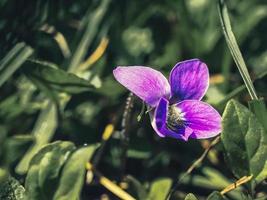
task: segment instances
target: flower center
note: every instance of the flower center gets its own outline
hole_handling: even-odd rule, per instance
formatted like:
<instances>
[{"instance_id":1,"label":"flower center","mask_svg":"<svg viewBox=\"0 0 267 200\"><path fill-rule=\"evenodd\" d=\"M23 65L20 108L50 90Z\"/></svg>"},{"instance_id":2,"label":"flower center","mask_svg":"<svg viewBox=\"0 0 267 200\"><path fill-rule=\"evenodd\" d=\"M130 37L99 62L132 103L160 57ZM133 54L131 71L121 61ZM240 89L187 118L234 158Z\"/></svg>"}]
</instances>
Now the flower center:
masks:
<instances>
[{"instance_id":1,"label":"flower center","mask_svg":"<svg viewBox=\"0 0 267 200\"><path fill-rule=\"evenodd\" d=\"M173 130L171 131L176 131L184 127L185 126L185 122L184 113L182 113L182 111L174 105L170 105L168 108L167 125L168 129Z\"/></svg>"}]
</instances>

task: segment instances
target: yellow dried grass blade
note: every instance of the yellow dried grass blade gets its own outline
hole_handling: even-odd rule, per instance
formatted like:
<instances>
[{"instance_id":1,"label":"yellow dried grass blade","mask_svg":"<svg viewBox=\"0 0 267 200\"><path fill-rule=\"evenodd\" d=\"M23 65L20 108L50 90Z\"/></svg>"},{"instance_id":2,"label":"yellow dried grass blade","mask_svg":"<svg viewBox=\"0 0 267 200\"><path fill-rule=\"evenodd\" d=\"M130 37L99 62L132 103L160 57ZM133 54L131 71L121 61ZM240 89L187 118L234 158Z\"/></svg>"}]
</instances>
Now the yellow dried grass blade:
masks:
<instances>
[{"instance_id":1,"label":"yellow dried grass blade","mask_svg":"<svg viewBox=\"0 0 267 200\"><path fill-rule=\"evenodd\" d=\"M120 198L126 200L134 200L136 199L131 196L131 195L127 193L118 186L108 179L107 178L102 176L101 178L100 176L100 183L106 188L114 194Z\"/></svg>"},{"instance_id":2,"label":"yellow dried grass blade","mask_svg":"<svg viewBox=\"0 0 267 200\"><path fill-rule=\"evenodd\" d=\"M105 129L102 136L102 140L106 141L107 140L109 139L112 134L114 130L114 126L112 124L108 124L105 128Z\"/></svg>"},{"instance_id":3,"label":"yellow dried grass blade","mask_svg":"<svg viewBox=\"0 0 267 200\"><path fill-rule=\"evenodd\" d=\"M85 71L86 70L93 64L101 58L105 51L107 47L109 42L108 38L105 37L101 39L100 43L94 52L79 66L79 70L81 71Z\"/></svg>"},{"instance_id":4,"label":"yellow dried grass blade","mask_svg":"<svg viewBox=\"0 0 267 200\"><path fill-rule=\"evenodd\" d=\"M54 27L47 24L44 24L40 29L40 30L52 35L54 35L53 37L54 39L57 43L62 52L62 53L65 58L69 57L71 53L67 42L63 34L57 31Z\"/></svg>"},{"instance_id":5,"label":"yellow dried grass blade","mask_svg":"<svg viewBox=\"0 0 267 200\"><path fill-rule=\"evenodd\" d=\"M231 184L221 191L220 194L222 195L226 194L226 193L231 191L235 189L239 186L245 183L246 183L252 179L253 175L249 175L251 176L245 176L236 181L235 183Z\"/></svg>"}]
</instances>

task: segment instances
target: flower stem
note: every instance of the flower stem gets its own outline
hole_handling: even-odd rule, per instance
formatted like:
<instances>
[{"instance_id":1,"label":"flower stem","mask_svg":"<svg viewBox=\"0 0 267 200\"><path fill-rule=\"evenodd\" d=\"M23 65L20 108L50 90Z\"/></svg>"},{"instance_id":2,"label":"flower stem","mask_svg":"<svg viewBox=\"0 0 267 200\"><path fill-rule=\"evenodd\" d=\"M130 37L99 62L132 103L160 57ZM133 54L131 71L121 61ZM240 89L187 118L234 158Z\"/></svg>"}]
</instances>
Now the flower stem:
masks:
<instances>
[{"instance_id":1,"label":"flower stem","mask_svg":"<svg viewBox=\"0 0 267 200\"><path fill-rule=\"evenodd\" d=\"M197 160L193 162L193 163L186 171L178 180L169 192L167 196L166 195L166 200L169 200L174 193L177 189L183 179L191 173L195 168L199 166L208 154L212 147L213 147L217 144L218 144L220 140L220 136L217 136L210 144L201 155Z\"/></svg>"}]
</instances>

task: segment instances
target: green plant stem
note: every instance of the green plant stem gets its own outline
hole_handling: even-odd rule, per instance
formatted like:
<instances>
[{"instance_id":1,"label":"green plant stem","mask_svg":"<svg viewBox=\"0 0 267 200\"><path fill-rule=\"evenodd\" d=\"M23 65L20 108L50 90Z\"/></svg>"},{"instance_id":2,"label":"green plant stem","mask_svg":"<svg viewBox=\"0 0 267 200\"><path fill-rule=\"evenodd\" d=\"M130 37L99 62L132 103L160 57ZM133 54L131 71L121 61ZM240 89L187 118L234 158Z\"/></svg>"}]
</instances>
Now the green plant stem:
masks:
<instances>
[{"instance_id":1,"label":"green plant stem","mask_svg":"<svg viewBox=\"0 0 267 200\"><path fill-rule=\"evenodd\" d=\"M195 168L199 166L208 154L212 147L213 147L217 144L218 144L220 140L220 136L219 136L215 138L205 150L197 160L193 162L193 164L186 170L185 174L182 175L175 184L169 192L166 198L166 200L169 200L173 194L177 189L183 179L191 173Z\"/></svg>"}]
</instances>

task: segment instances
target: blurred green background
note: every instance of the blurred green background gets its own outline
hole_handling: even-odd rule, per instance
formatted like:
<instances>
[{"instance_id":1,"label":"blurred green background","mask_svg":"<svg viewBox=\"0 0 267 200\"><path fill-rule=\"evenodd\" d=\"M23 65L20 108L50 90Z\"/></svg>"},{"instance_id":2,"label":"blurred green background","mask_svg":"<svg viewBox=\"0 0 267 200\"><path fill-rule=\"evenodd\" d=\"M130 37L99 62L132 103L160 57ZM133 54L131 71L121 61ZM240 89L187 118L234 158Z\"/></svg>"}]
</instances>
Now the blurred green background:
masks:
<instances>
[{"instance_id":1,"label":"blurred green background","mask_svg":"<svg viewBox=\"0 0 267 200\"><path fill-rule=\"evenodd\" d=\"M132 65L150 66L161 71L167 76L174 64L185 59L199 58L208 64L210 75L210 87L204 99L222 112L229 95L245 102L249 97L246 91L239 88L243 83L224 40L217 9L217 0L172 0L158 1L138 0L134 1L112 0L73 1L31 0L26 1L0 0L0 7L0 121L0 175L9 173L23 184L29 161L42 145L58 140L72 141L78 147L101 142L102 133L108 124L114 124L115 130L98 155L97 169L107 177L118 183L127 182L129 193L142 200L142 192L136 188L141 183L147 190L155 180L163 177L167 181L176 180L208 146L209 140L184 142L169 138L159 138L154 132L150 124L149 117L145 113L139 123L137 119L142 107L142 102L137 98L133 100L133 106L130 112L126 130L129 137L129 144L120 136L122 116L129 92L115 81L111 71L117 66ZM232 0L227 2L234 32L253 79L263 75L267 65L267 0ZM196 194L200 199L206 197L214 190L221 190L233 181L234 177L225 165L219 144L209 154L202 164L185 179L174 195L180 200L189 192ZM100 185L96 178L94 182L83 186L81 199L95 199L104 198L117 199L112 193ZM267 85L266 76L255 81L255 86L259 96L267 99ZM233 192L229 192L230 198L241 199Z\"/></svg>"}]
</instances>

